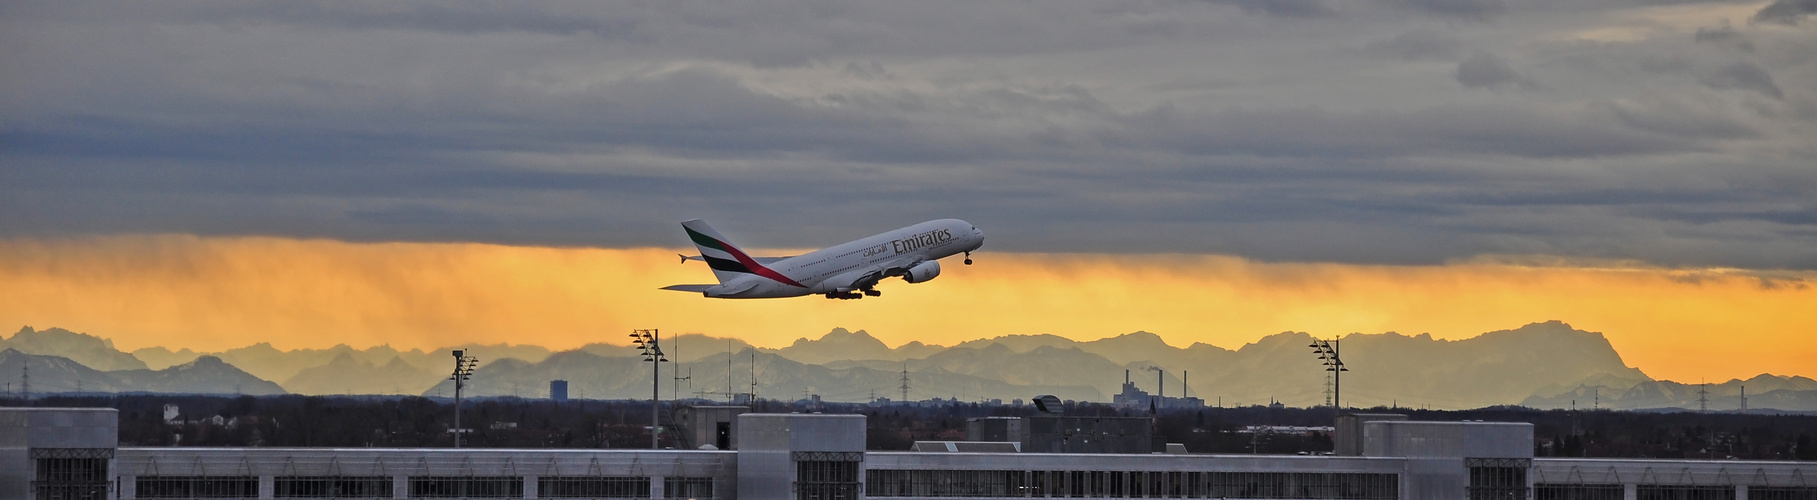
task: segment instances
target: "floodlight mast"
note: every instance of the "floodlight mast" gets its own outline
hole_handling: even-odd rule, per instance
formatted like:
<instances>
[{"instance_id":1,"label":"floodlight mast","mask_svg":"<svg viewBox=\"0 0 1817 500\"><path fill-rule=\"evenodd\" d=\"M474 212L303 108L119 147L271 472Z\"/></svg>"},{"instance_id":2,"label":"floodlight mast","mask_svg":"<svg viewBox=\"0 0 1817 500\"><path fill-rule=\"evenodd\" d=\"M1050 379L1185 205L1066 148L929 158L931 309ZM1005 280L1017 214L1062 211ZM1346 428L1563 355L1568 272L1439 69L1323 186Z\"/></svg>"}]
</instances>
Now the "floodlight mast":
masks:
<instances>
[{"instance_id":1,"label":"floodlight mast","mask_svg":"<svg viewBox=\"0 0 1817 500\"><path fill-rule=\"evenodd\" d=\"M461 436L464 431L460 423L462 395L465 381L470 377L477 365L478 358L471 356L466 356L466 349L454 349L452 353L456 363L451 379L455 382L456 393L454 427L452 431L454 438L453 442L456 449L461 447Z\"/></svg>"},{"instance_id":2,"label":"floodlight mast","mask_svg":"<svg viewBox=\"0 0 1817 500\"><path fill-rule=\"evenodd\" d=\"M660 363L669 362L664 355L659 346L659 329L636 329L629 335L646 362L652 362L652 424L650 428L652 443L652 449L660 449L659 442L659 431L660 427L659 412Z\"/></svg>"},{"instance_id":3,"label":"floodlight mast","mask_svg":"<svg viewBox=\"0 0 1817 500\"><path fill-rule=\"evenodd\" d=\"M1332 408L1334 420L1334 425L1340 413L1341 403L1341 373L1349 371L1339 357L1339 341L1335 339L1330 341L1314 339L1309 346L1317 353L1326 371L1330 373L1332 378Z\"/></svg>"}]
</instances>

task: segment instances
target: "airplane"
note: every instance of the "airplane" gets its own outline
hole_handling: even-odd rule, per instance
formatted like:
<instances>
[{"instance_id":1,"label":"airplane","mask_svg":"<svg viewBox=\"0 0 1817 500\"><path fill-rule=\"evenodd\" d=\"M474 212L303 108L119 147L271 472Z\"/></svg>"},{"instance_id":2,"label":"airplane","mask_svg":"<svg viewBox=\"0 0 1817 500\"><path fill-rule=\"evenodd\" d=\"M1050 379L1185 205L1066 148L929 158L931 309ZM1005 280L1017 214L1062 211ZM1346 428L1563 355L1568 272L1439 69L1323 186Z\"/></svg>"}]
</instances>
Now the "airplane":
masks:
<instances>
[{"instance_id":1,"label":"airplane","mask_svg":"<svg viewBox=\"0 0 1817 500\"><path fill-rule=\"evenodd\" d=\"M971 223L956 219L941 219L921 223L796 256L782 257L751 257L701 219L692 219L682 223L684 230L700 251L700 256L681 255L683 264L691 260L705 261L719 280L719 284L683 284L667 286L661 289L700 293L709 298L782 298L818 294L830 299L855 299L882 294L874 287L885 278L900 277L909 283L923 283L940 275L939 259L962 253L966 256L963 264L972 265L970 253L983 245L984 234Z\"/></svg>"}]
</instances>

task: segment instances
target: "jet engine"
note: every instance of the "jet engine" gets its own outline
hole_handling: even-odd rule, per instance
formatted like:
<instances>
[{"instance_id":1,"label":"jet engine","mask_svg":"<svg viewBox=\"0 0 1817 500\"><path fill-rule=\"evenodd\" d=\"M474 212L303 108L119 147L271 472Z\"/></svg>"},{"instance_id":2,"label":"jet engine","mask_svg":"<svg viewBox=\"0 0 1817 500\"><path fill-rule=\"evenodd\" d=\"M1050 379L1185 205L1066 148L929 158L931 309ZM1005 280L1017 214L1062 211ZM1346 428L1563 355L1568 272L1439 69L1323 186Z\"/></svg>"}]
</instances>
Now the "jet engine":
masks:
<instances>
[{"instance_id":1,"label":"jet engine","mask_svg":"<svg viewBox=\"0 0 1817 500\"><path fill-rule=\"evenodd\" d=\"M908 269L903 276L904 280L910 283L919 283L931 280L940 275L940 267L937 261L929 260L916 265Z\"/></svg>"}]
</instances>

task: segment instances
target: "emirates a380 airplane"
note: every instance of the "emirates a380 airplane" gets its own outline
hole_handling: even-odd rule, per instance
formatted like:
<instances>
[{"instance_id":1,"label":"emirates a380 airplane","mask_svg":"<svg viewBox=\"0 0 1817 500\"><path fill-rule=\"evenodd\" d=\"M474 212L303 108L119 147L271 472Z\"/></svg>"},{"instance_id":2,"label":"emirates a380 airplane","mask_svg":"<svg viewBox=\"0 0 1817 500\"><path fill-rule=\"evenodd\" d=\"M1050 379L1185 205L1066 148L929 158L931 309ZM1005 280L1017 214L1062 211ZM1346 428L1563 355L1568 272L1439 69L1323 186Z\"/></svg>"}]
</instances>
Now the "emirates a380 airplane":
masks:
<instances>
[{"instance_id":1,"label":"emirates a380 airplane","mask_svg":"<svg viewBox=\"0 0 1817 500\"><path fill-rule=\"evenodd\" d=\"M720 284L687 284L666 286L664 290L695 292L711 298L780 298L818 294L830 299L854 299L882 294L874 288L883 278L900 277L910 283L922 283L941 274L938 259L963 253L967 265L971 265L970 252L980 248L984 239L982 232L972 224L959 219L944 219L925 222L797 256L785 257L751 257L699 218L681 223L683 228L701 252L700 256L682 256L682 261L703 260L711 267Z\"/></svg>"}]
</instances>

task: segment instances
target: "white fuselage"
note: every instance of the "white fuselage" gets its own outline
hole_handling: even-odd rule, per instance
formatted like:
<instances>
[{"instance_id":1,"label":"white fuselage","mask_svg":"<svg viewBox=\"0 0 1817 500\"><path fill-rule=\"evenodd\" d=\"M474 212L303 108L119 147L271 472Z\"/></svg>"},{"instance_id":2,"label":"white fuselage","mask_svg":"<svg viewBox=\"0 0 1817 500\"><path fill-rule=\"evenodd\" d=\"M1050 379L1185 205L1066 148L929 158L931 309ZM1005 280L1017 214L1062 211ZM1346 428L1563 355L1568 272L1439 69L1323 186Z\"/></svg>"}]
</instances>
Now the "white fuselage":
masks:
<instances>
[{"instance_id":1,"label":"white fuselage","mask_svg":"<svg viewBox=\"0 0 1817 500\"><path fill-rule=\"evenodd\" d=\"M959 219L942 219L925 222L766 264L769 269L791 280L793 284L758 275L747 275L708 289L703 293L709 297L734 298L772 298L848 292L870 289L881 278L898 276L919 264L979 249L985 236L974 225Z\"/></svg>"}]
</instances>

